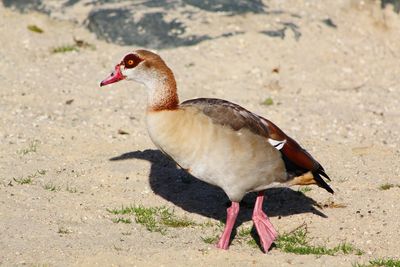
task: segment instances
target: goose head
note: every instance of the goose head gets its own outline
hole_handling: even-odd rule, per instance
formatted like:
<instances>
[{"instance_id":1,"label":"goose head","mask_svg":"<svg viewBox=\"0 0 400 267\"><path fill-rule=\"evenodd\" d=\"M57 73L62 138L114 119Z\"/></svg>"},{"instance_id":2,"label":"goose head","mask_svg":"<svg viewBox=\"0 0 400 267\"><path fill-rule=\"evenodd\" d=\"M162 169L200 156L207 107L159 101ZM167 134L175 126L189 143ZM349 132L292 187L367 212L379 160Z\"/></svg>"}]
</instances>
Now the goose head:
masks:
<instances>
[{"instance_id":1,"label":"goose head","mask_svg":"<svg viewBox=\"0 0 400 267\"><path fill-rule=\"evenodd\" d=\"M132 52L125 55L121 61L121 62L116 65L113 72L105 79L100 83L100 86L104 86L110 84L118 82L122 80L132 80L143 84L149 87L153 87L155 83L162 82L172 75L172 72L161 58L160 56L152 52L145 50L136 50Z\"/></svg>"}]
</instances>

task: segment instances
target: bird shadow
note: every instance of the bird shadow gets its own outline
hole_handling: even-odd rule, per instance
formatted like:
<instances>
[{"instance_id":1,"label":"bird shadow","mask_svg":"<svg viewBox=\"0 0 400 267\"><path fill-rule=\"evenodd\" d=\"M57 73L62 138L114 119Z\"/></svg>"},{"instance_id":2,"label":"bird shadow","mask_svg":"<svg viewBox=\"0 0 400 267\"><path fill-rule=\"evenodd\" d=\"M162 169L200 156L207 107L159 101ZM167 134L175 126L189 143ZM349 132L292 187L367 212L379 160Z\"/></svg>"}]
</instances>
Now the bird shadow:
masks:
<instances>
[{"instance_id":1,"label":"bird shadow","mask_svg":"<svg viewBox=\"0 0 400 267\"><path fill-rule=\"evenodd\" d=\"M226 218L226 208L230 205L230 201L222 189L201 181L180 168L170 159L158 150L148 149L143 151L136 151L123 154L109 159L111 161L117 161L135 159L148 160L151 164L151 169L149 177L150 186L154 193L186 211L199 214L207 217L219 220L224 222ZM263 208L267 215L271 217L277 217L287 216L304 213L311 213L325 218L328 217L315 207L321 208L317 202L301 193L285 187L286 188L273 188L267 189L265 194L266 200ZM241 209L237 221L238 226L244 222L251 220L252 211L257 193L248 193L241 202Z\"/></svg>"}]
</instances>

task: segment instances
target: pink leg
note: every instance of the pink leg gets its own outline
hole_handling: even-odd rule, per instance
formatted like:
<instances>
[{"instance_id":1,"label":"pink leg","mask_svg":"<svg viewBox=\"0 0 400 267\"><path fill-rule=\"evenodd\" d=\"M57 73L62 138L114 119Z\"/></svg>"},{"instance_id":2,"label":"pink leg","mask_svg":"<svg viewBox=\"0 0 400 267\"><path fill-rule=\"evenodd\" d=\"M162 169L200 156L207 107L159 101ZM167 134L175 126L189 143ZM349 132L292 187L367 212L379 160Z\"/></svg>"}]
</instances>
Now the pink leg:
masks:
<instances>
[{"instance_id":1,"label":"pink leg","mask_svg":"<svg viewBox=\"0 0 400 267\"><path fill-rule=\"evenodd\" d=\"M264 198L264 191L262 191L258 193L258 194L253 212L253 214L252 218L255 225L258 233L259 235L260 241L265 253L268 252L269 249L273 242L276 238L277 237L277 233L273 226L269 220L266 214L262 211L262 207Z\"/></svg>"},{"instance_id":2,"label":"pink leg","mask_svg":"<svg viewBox=\"0 0 400 267\"><path fill-rule=\"evenodd\" d=\"M227 216L225 228L223 233L219 241L216 246L219 248L226 250L228 249L232 230L236 220L239 210L240 207L238 202L232 202L232 206L227 209Z\"/></svg>"}]
</instances>

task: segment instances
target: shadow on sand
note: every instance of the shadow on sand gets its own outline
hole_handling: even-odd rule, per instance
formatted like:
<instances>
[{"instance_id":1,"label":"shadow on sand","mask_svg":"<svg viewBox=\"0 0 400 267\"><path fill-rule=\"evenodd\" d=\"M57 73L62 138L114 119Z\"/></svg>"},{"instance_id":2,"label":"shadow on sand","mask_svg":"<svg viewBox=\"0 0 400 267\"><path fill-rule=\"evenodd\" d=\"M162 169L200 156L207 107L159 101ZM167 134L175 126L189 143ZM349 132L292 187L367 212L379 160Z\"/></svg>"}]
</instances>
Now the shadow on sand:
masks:
<instances>
[{"instance_id":1,"label":"shadow on sand","mask_svg":"<svg viewBox=\"0 0 400 267\"><path fill-rule=\"evenodd\" d=\"M177 167L175 163L158 150L147 149L149 150L137 151L126 153L116 157L111 158L110 161L115 161L135 159L148 160L151 164L151 170L149 179L150 185L155 194L159 195L168 201L180 207L186 211L198 214L225 222L226 214L226 208L230 205L230 201L222 189L208 184L199 180ZM309 212L322 217L328 217L324 214L315 208L319 206L314 200L301 193L288 188L272 188L265 191L264 211L271 217L280 216L286 216ZM239 225L246 221L251 220L252 211L257 193L250 193L245 196L241 203L241 210L239 214L237 223Z\"/></svg>"}]
</instances>

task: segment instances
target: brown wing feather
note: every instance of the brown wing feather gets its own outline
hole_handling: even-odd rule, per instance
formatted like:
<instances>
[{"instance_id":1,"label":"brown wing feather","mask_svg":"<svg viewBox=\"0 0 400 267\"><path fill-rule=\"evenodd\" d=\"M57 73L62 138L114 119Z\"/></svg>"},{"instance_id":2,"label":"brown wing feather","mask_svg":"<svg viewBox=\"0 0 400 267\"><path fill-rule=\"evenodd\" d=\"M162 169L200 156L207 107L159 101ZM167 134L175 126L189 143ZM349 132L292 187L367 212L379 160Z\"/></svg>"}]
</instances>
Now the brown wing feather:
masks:
<instances>
[{"instance_id":1,"label":"brown wing feather","mask_svg":"<svg viewBox=\"0 0 400 267\"><path fill-rule=\"evenodd\" d=\"M315 180L320 186L333 194L333 190L325 182L320 175L325 177L330 180L324 171L323 167L305 150L293 139L285 134L282 130L270 121L249 111L238 105L225 100L210 98L200 98L196 99L190 100L184 102L180 105L181 107L190 106L195 106L200 109L203 113L211 118L215 123L228 126L235 130L239 130L243 128L247 128L254 133L273 140L285 142L283 146L280 150L289 176L298 176L310 171L312 172Z\"/></svg>"},{"instance_id":2,"label":"brown wing feather","mask_svg":"<svg viewBox=\"0 0 400 267\"><path fill-rule=\"evenodd\" d=\"M268 137L268 130L266 126L259 118L258 116L238 105L225 100L210 98L197 98L199 99L194 99L183 102L180 106L182 107L189 106L195 106L200 109L203 113L211 118L215 123L228 126L235 130L239 130L243 128L247 128L254 133L263 136Z\"/></svg>"},{"instance_id":3,"label":"brown wing feather","mask_svg":"<svg viewBox=\"0 0 400 267\"><path fill-rule=\"evenodd\" d=\"M303 174L302 169L306 172L311 171L314 179L317 184L331 193L335 193L332 189L323 179L321 175L330 180L329 176L326 174L324 169L321 164L317 161L304 149L293 139L285 134L282 130L270 121L261 117L260 118L261 120L265 120L268 125L268 130L272 138L276 140L286 140L286 142L280 151L282 153L288 173L293 172L292 176L293 175L299 175Z\"/></svg>"},{"instance_id":4,"label":"brown wing feather","mask_svg":"<svg viewBox=\"0 0 400 267\"><path fill-rule=\"evenodd\" d=\"M270 136L270 138L281 141L286 140L286 144L282 147L281 151L287 158L300 167L306 170L311 171L315 171L321 167L321 165L305 150L293 139L287 135L277 126L270 121L264 118L260 118L266 121L268 126L267 125Z\"/></svg>"}]
</instances>

